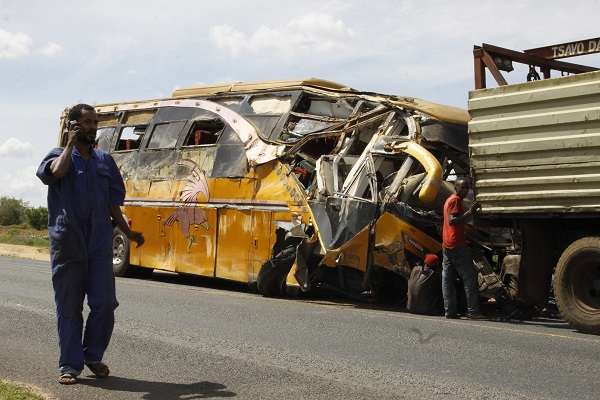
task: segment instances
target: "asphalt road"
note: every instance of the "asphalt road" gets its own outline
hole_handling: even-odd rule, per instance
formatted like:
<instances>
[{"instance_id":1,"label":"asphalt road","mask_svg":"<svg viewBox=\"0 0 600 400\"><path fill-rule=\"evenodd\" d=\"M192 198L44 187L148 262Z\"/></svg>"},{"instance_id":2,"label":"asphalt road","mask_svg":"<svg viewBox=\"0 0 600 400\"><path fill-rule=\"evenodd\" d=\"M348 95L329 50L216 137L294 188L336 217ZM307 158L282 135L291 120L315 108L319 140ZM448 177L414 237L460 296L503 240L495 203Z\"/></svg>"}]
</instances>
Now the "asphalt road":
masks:
<instances>
[{"instance_id":1,"label":"asphalt road","mask_svg":"<svg viewBox=\"0 0 600 400\"><path fill-rule=\"evenodd\" d=\"M574 332L564 324L538 321L520 324L491 322L449 321L442 318L417 316L401 312L367 308L356 304L262 298L234 285L155 273L152 280L116 279L120 304L113 340L105 358L114 375L105 380L93 379L86 370L80 385L62 386L56 383L57 343L49 264L42 262L0 257L0 377L32 384L57 399L189 399L236 397L242 399L388 399L600 399L600 337Z\"/></svg>"}]
</instances>

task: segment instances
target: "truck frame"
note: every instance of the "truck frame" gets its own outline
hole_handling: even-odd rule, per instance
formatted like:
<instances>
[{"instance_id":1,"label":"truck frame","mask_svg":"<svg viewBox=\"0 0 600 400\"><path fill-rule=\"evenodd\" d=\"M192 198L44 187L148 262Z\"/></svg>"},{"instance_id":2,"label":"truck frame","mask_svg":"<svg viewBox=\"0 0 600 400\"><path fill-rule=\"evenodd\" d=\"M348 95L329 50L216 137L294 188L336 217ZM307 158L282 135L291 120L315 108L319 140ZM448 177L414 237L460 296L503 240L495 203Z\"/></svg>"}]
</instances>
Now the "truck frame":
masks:
<instances>
[{"instance_id":1,"label":"truck frame","mask_svg":"<svg viewBox=\"0 0 600 400\"><path fill-rule=\"evenodd\" d=\"M596 38L517 52L486 44L474 47L475 90L469 93L469 159L475 194L482 207L478 218L481 226L509 228L512 233L510 244L505 246L503 269L513 269L515 296L526 306L543 308L552 290L560 313L574 327L587 333L600 333L600 159L597 154L600 143L600 72L597 68L563 62L556 59L600 52ZM511 72L513 61L530 65L526 83L508 85L500 71ZM486 89L486 68L499 86ZM551 78L552 70L562 73L560 77Z\"/></svg>"}]
</instances>

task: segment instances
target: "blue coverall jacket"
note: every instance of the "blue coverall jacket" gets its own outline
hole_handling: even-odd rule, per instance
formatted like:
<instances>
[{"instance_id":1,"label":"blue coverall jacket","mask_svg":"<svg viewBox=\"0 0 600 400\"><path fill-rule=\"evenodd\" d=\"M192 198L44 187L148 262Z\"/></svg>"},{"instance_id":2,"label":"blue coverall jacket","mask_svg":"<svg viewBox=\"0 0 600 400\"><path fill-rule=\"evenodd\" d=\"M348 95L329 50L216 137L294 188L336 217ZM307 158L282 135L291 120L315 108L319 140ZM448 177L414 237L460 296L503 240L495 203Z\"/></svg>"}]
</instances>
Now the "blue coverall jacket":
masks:
<instances>
[{"instance_id":1,"label":"blue coverall jacket","mask_svg":"<svg viewBox=\"0 0 600 400\"><path fill-rule=\"evenodd\" d=\"M84 364L101 361L112 334L114 323L114 309L119 305L116 299L112 263L112 236L113 228L110 210L111 206L122 205L125 197L125 187L120 173L112 157L106 152L91 148L91 159L85 160L75 147L73 150L71 168L61 179L52 175L50 165L62 152L63 148L54 148L42 161L36 174L44 184L48 185L48 229L50 241L52 276L57 315L60 353L59 368L60 372L81 373ZM82 340L83 322L82 314L84 298L86 294L90 311Z\"/></svg>"}]
</instances>

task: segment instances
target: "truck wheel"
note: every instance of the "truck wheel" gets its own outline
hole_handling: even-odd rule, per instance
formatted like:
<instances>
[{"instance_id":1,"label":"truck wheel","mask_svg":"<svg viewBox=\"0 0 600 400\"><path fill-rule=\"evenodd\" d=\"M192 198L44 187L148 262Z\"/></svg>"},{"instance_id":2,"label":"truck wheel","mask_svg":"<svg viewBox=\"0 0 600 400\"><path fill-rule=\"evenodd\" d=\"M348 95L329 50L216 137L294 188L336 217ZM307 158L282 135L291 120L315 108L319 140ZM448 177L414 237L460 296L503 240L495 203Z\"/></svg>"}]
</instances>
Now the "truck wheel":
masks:
<instances>
[{"instance_id":1,"label":"truck wheel","mask_svg":"<svg viewBox=\"0 0 600 400\"><path fill-rule=\"evenodd\" d=\"M115 276L121 277L126 276L130 269L129 260L129 245L130 247L129 239L125 235L119 228L115 227L113 231L113 271Z\"/></svg>"},{"instance_id":2,"label":"truck wheel","mask_svg":"<svg viewBox=\"0 0 600 400\"><path fill-rule=\"evenodd\" d=\"M574 327L582 332L600 334L600 237L587 237L575 241L564 250L557 264L554 276L554 292L559 310L564 318Z\"/></svg>"}]
</instances>

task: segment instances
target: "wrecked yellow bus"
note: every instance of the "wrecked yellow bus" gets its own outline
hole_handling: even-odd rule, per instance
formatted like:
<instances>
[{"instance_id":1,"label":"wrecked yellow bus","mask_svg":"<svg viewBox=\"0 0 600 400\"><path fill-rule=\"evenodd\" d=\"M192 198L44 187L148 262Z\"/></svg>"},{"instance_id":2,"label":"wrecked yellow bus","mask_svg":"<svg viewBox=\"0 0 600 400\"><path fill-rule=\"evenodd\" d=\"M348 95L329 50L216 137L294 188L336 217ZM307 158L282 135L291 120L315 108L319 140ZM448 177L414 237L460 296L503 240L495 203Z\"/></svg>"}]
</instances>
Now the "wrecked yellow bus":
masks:
<instances>
[{"instance_id":1,"label":"wrecked yellow bus","mask_svg":"<svg viewBox=\"0 0 600 400\"><path fill-rule=\"evenodd\" d=\"M278 297L292 290L308 291L321 286L353 296L366 293L377 298L391 297L401 302L406 295L406 281L412 268L428 253L440 253L439 215L444 201L453 191L447 177L468 174L467 135L468 114L463 110L411 98L358 91L320 78L297 81L278 81L193 87L176 90L170 98L97 105L96 110L100 119L96 146L112 154L121 171L128 192L123 211L132 228L143 233L147 242L141 247L130 246L122 232L114 231L113 262L115 275L162 270L255 284L261 294Z\"/></svg>"}]
</instances>

